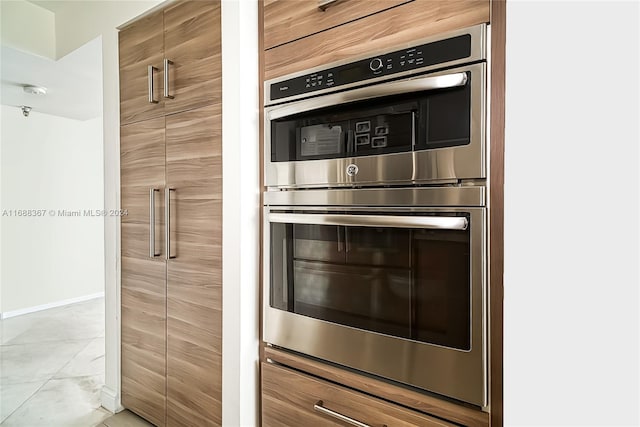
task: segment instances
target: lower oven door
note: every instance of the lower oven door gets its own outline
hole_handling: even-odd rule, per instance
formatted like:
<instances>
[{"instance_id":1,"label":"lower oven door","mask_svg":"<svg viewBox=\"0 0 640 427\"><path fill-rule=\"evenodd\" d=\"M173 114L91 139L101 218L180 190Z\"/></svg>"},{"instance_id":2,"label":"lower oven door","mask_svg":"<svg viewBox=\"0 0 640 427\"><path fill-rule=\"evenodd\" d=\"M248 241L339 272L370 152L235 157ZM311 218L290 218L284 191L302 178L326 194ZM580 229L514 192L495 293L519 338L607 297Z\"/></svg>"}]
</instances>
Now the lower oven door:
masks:
<instances>
[{"instance_id":1,"label":"lower oven door","mask_svg":"<svg viewBox=\"0 0 640 427\"><path fill-rule=\"evenodd\" d=\"M485 307L485 208L432 208L419 210L404 208L369 211L365 209L269 207L265 209L264 312L264 340L269 343L479 406L487 405L487 383Z\"/></svg>"}]
</instances>

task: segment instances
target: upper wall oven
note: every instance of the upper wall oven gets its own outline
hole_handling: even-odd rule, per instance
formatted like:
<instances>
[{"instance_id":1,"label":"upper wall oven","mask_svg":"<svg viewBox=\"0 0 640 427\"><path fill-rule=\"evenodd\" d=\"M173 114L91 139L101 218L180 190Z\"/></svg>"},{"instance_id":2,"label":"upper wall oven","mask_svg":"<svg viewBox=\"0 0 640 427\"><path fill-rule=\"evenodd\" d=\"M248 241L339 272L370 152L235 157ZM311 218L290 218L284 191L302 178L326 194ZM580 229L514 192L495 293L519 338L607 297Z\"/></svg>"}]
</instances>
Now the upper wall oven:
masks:
<instances>
[{"instance_id":1,"label":"upper wall oven","mask_svg":"<svg viewBox=\"0 0 640 427\"><path fill-rule=\"evenodd\" d=\"M416 42L404 49L386 52L348 63L339 63L266 82L265 89L265 185L269 187L298 188L328 188L332 187L431 184L486 178L485 133L486 75L485 24L431 39Z\"/></svg>"}]
</instances>

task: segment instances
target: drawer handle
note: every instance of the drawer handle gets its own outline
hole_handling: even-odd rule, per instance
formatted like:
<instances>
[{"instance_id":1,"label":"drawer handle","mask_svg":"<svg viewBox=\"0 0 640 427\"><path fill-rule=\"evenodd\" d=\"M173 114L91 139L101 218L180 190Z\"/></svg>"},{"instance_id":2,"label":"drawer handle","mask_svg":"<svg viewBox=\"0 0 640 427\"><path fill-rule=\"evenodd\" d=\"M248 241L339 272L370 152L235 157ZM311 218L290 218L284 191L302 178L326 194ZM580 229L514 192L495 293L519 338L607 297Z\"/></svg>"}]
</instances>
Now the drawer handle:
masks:
<instances>
[{"instance_id":1,"label":"drawer handle","mask_svg":"<svg viewBox=\"0 0 640 427\"><path fill-rule=\"evenodd\" d=\"M340 1L341 0L319 0L318 3L318 9L324 12L325 11L332 5Z\"/></svg>"},{"instance_id":2,"label":"drawer handle","mask_svg":"<svg viewBox=\"0 0 640 427\"><path fill-rule=\"evenodd\" d=\"M351 425L359 427L370 427L369 425L356 420L324 407L322 399L314 405L314 410L321 413L340 420Z\"/></svg>"}]
</instances>

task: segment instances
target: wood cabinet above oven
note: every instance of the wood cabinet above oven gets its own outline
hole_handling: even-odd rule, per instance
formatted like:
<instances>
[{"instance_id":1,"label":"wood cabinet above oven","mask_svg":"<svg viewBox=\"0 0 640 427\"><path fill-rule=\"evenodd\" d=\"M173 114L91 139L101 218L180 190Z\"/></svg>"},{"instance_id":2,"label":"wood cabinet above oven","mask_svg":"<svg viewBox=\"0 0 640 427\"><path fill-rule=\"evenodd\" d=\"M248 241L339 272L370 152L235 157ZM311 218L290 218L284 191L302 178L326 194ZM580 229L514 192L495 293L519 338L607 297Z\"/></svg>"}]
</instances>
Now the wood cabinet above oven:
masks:
<instances>
[{"instance_id":1,"label":"wood cabinet above oven","mask_svg":"<svg viewBox=\"0 0 640 427\"><path fill-rule=\"evenodd\" d=\"M467 0L445 1L421 0L406 1L402 0L340 0L330 4L324 12L319 9L320 0L264 0L264 22L262 30L264 43L264 79L267 80L341 60L364 55L371 52L403 45L419 39L483 23L490 22L490 0Z\"/></svg>"},{"instance_id":2,"label":"wood cabinet above oven","mask_svg":"<svg viewBox=\"0 0 640 427\"><path fill-rule=\"evenodd\" d=\"M264 29L264 38L265 48L270 48L302 38L390 8L413 1L414 0L309 0L305 1L297 0L265 0L264 5L265 22Z\"/></svg>"}]
</instances>

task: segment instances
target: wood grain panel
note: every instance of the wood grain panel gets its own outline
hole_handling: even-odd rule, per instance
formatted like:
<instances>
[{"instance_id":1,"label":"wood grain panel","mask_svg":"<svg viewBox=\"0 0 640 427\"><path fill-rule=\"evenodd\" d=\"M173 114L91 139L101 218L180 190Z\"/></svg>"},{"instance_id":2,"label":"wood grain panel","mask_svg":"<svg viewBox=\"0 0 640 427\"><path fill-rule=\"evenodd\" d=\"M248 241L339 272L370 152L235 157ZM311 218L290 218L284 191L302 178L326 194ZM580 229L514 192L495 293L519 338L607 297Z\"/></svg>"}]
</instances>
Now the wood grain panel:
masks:
<instances>
[{"instance_id":1,"label":"wood grain panel","mask_svg":"<svg viewBox=\"0 0 640 427\"><path fill-rule=\"evenodd\" d=\"M502 0L493 0L491 6L491 91L489 191L489 306L490 310L489 329L490 387L491 427L502 427L503 423L503 302L504 240L504 168L505 104L506 24L506 2Z\"/></svg>"},{"instance_id":2,"label":"wood grain panel","mask_svg":"<svg viewBox=\"0 0 640 427\"><path fill-rule=\"evenodd\" d=\"M164 253L163 245L164 219L164 208L163 189L165 185L165 121L164 117L129 124L121 127L120 155L121 171L121 209L127 210L127 215L122 217L121 228L121 249L122 255L141 258L149 258L149 204L150 198L149 191L152 187L161 190L155 193L155 222L156 252L161 257Z\"/></svg>"},{"instance_id":3,"label":"wood grain panel","mask_svg":"<svg viewBox=\"0 0 640 427\"><path fill-rule=\"evenodd\" d=\"M267 346L264 350L264 357L271 359L279 363L326 379L382 398L442 418L471 427L487 427L489 423L489 417L487 413L441 399L400 387L327 364L298 356Z\"/></svg>"},{"instance_id":4,"label":"wood grain panel","mask_svg":"<svg viewBox=\"0 0 640 427\"><path fill-rule=\"evenodd\" d=\"M161 189L165 182L165 121L163 117L120 127L120 149L121 187L125 188L142 186L148 188L156 187ZM125 209L126 205L121 207Z\"/></svg>"},{"instance_id":5,"label":"wood grain panel","mask_svg":"<svg viewBox=\"0 0 640 427\"><path fill-rule=\"evenodd\" d=\"M182 201L193 200L222 200L222 155L220 143L222 135L221 130L222 123L221 104L215 104L205 108L201 108L176 116L167 117L167 137L172 141L166 145L167 176L172 188L176 188L176 194Z\"/></svg>"},{"instance_id":6,"label":"wood grain panel","mask_svg":"<svg viewBox=\"0 0 640 427\"><path fill-rule=\"evenodd\" d=\"M371 52L382 49L391 48L429 36L482 23L489 22L490 6L489 0L417 0L402 6L390 9L314 35L264 51L264 55L266 80Z\"/></svg>"},{"instance_id":7,"label":"wood grain panel","mask_svg":"<svg viewBox=\"0 0 640 427\"><path fill-rule=\"evenodd\" d=\"M160 11L143 18L119 32L120 93L120 115L121 125L164 115L164 109L161 95L163 87L162 63L163 57L163 13ZM154 96L159 102L155 104L148 102L148 81L147 74L149 65L158 68L154 81Z\"/></svg>"},{"instance_id":8,"label":"wood grain panel","mask_svg":"<svg viewBox=\"0 0 640 427\"><path fill-rule=\"evenodd\" d=\"M436 427L452 426L454 425L383 401L280 366L262 363L263 410L263 426L322 426L331 425L342 426L346 424L324 415L317 417L318 413L314 409L314 405L321 400L324 407L372 426L413 426ZM280 406L272 406L273 401L281 402Z\"/></svg>"},{"instance_id":9,"label":"wood grain panel","mask_svg":"<svg viewBox=\"0 0 640 427\"><path fill-rule=\"evenodd\" d=\"M165 99L165 110L167 115L190 109L221 102L221 35L220 0L199 0L197 1L183 1L166 9L164 17L164 35L165 57L174 63L170 65L169 78L170 93L175 99Z\"/></svg>"},{"instance_id":10,"label":"wood grain panel","mask_svg":"<svg viewBox=\"0 0 640 427\"><path fill-rule=\"evenodd\" d=\"M164 262L150 259L139 259L122 256L121 314L122 404L158 426L165 426L165 391L166 383L165 379L166 317L166 289L165 284L166 268Z\"/></svg>"},{"instance_id":11,"label":"wood grain panel","mask_svg":"<svg viewBox=\"0 0 640 427\"><path fill-rule=\"evenodd\" d=\"M221 108L219 104L166 116L166 139L167 185L175 190L172 194L171 224L172 252L175 257L167 262L168 285L167 302L167 418L169 425L208 426L221 426L221 377L222 308L221 281L222 270L221 131Z\"/></svg>"},{"instance_id":12,"label":"wood grain panel","mask_svg":"<svg viewBox=\"0 0 640 427\"><path fill-rule=\"evenodd\" d=\"M262 399L263 411L263 423L260 425L264 427L271 426L334 426L345 427L345 424L330 420L315 412L311 412L307 409L300 409L263 393Z\"/></svg>"},{"instance_id":13,"label":"wood grain panel","mask_svg":"<svg viewBox=\"0 0 640 427\"><path fill-rule=\"evenodd\" d=\"M323 11L318 8L318 1L306 0L269 0L264 2L264 45L267 49L358 19L413 0L340 0Z\"/></svg>"}]
</instances>

